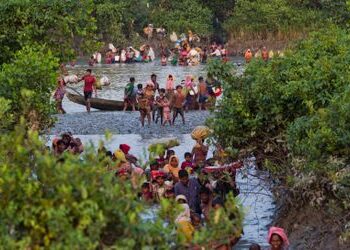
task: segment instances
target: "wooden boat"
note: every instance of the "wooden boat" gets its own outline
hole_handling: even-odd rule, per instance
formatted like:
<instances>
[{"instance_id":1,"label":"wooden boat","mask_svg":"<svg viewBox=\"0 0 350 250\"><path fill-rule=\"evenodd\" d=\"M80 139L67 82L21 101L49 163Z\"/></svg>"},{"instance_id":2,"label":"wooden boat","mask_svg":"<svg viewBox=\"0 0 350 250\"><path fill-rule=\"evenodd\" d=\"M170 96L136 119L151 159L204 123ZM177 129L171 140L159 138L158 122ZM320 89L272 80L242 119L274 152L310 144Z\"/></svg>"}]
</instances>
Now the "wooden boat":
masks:
<instances>
[{"instance_id":1,"label":"wooden boat","mask_svg":"<svg viewBox=\"0 0 350 250\"><path fill-rule=\"evenodd\" d=\"M102 110L111 111L122 111L124 107L124 105L123 101L110 100L106 99L96 98L91 98L90 100L91 108ZM78 104L82 105L86 105L84 97L85 96L74 94L67 92L67 98L71 101ZM193 102L191 108L190 106L190 110L198 110L198 104L197 102ZM212 105L211 103L207 103L207 108ZM129 106L127 110L130 111L131 107Z\"/></svg>"},{"instance_id":2,"label":"wooden boat","mask_svg":"<svg viewBox=\"0 0 350 250\"><path fill-rule=\"evenodd\" d=\"M113 111L122 111L124 107L124 105L123 101L119 101L103 99L99 98L91 98L90 100L91 108L102 110ZM67 98L71 101L78 104L86 106L84 105L86 105L84 97L85 96L73 94L68 92L67 94ZM131 110L130 106L129 109Z\"/></svg>"}]
</instances>

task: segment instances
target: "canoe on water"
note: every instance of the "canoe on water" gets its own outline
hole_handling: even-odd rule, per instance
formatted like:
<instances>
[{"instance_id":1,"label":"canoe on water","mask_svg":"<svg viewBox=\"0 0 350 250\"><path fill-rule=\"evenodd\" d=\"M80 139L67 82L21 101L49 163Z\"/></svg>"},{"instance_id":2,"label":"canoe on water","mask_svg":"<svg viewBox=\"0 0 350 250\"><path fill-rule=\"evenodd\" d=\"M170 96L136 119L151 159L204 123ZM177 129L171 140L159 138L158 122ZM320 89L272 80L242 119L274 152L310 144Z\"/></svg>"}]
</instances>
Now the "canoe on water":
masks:
<instances>
[{"instance_id":1,"label":"canoe on water","mask_svg":"<svg viewBox=\"0 0 350 250\"><path fill-rule=\"evenodd\" d=\"M102 110L111 111L122 111L123 109L124 105L123 101L110 100L106 99L96 98L91 98L90 100L91 108ZM84 97L85 96L74 94L67 92L67 98L71 101L78 104L82 105L86 105ZM190 108L190 110L198 110L198 104L196 101ZM127 110L131 111L131 109L130 105ZM210 103L207 103L207 107L211 105Z\"/></svg>"},{"instance_id":2,"label":"canoe on water","mask_svg":"<svg viewBox=\"0 0 350 250\"><path fill-rule=\"evenodd\" d=\"M99 98L91 98L90 100L91 108L102 110L113 111L122 111L124 106L124 105L123 101L119 101L103 99ZM73 94L68 92L67 94L67 98L71 101L78 104L86 106L84 105L86 105L85 101L84 96ZM130 106L129 109L131 110Z\"/></svg>"}]
</instances>

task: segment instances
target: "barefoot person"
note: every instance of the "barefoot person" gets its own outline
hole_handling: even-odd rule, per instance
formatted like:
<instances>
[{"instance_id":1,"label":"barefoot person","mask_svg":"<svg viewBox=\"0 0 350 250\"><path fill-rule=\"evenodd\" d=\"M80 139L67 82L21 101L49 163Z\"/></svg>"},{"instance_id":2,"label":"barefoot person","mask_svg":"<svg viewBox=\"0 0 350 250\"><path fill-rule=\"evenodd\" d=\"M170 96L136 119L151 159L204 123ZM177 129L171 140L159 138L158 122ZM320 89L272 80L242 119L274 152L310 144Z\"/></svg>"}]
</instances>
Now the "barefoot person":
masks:
<instances>
[{"instance_id":1,"label":"barefoot person","mask_svg":"<svg viewBox=\"0 0 350 250\"><path fill-rule=\"evenodd\" d=\"M126 110L129 105L132 107L132 111L135 111L135 108L136 96L134 82L135 84L135 78L131 76L130 81L126 86L124 92L124 106L123 111L127 111Z\"/></svg>"},{"instance_id":2,"label":"barefoot person","mask_svg":"<svg viewBox=\"0 0 350 250\"><path fill-rule=\"evenodd\" d=\"M65 83L63 78L61 77L58 78L57 87L54 94L54 98L56 102L56 106L57 112L62 113L60 114L64 114L66 113L62 106L62 101L66 92L65 87Z\"/></svg>"},{"instance_id":3,"label":"barefoot person","mask_svg":"<svg viewBox=\"0 0 350 250\"><path fill-rule=\"evenodd\" d=\"M173 99L173 119L172 123L174 126L175 119L179 113L182 119L184 125L185 123L184 112L183 107L185 99L185 95L182 93L183 87L180 85L179 84L176 88L176 92Z\"/></svg>"},{"instance_id":4,"label":"barefoot person","mask_svg":"<svg viewBox=\"0 0 350 250\"><path fill-rule=\"evenodd\" d=\"M87 69L86 72L86 74L80 79L77 81L79 82L83 80L84 80L84 96L86 103L86 109L89 114L90 110L90 106L91 108L90 99L92 98L92 94L94 90L96 96L97 96L97 92L95 84L96 84L96 80L95 76L92 75L92 73L91 69Z\"/></svg>"},{"instance_id":5,"label":"barefoot person","mask_svg":"<svg viewBox=\"0 0 350 250\"><path fill-rule=\"evenodd\" d=\"M144 123L146 116L148 120L148 124L150 127L151 121L151 109L149 104L149 100L145 95L144 93L140 93L140 95L138 95L138 100L140 115L140 119L142 127L144 127Z\"/></svg>"}]
</instances>

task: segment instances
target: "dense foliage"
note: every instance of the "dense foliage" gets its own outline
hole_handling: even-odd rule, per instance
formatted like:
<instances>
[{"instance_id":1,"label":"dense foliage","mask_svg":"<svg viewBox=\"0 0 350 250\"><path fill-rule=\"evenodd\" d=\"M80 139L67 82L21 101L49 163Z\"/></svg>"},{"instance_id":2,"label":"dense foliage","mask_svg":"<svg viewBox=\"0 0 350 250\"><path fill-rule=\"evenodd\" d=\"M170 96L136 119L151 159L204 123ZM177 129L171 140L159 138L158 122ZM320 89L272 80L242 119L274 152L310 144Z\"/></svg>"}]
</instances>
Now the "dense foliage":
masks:
<instances>
[{"instance_id":1,"label":"dense foliage","mask_svg":"<svg viewBox=\"0 0 350 250\"><path fill-rule=\"evenodd\" d=\"M62 59L67 59L77 57L77 51L85 51L94 49L94 36L96 28L95 20L91 15L94 7L91 0L75 1L65 1L55 0L51 1L33 0L10 0L0 2L0 28L2 31L0 38L0 64L8 61L17 50L26 45L30 45L34 43L45 44L51 49L54 55Z\"/></svg>"},{"instance_id":2,"label":"dense foliage","mask_svg":"<svg viewBox=\"0 0 350 250\"><path fill-rule=\"evenodd\" d=\"M153 9L150 18L157 26L163 26L170 32L175 31L179 33L186 33L190 30L199 34L202 36L207 36L211 35L212 31L212 27L211 22L212 18L212 14L209 8L207 8L202 5L196 0L183 0L180 5L177 1L160 1L158 8Z\"/></svg>"},{"instance_id":3,"label":"dense foliage","mask_svg":"<svg viewBox=\"0 0 350 250\"><path fill-rule=\"evenodd\" d=\"M313 34L310 39L301 42L297 45L283 57L275 58L266 63L261 60L256 60L248 65L242 77L236 77L220 70L210 70L223 82L225 90L223 102L212 123L218 139L226 146L233 146L247 152L254 152L260 161L265 161L265 166L284 180L295 190L295 197L303 198L304 202L322 203L328 198L334 198L343 204L344 210L350 206L349 188L350 176L347 167L350 162L349 155L350 145L348 140L350 135L348 110L349 104L349 90L350 70L347 65L350 58L349 48L350 36L346 31L334 28L323 32Z\"/></svg>"},{"instance_id":4,"label":"dense foliage","mask_svg":"<svg viewBox=\"0 0 350 250\"><path fill-rule=\"evenodd\" d=\"M3 128L12 128L19 121L22 116L26 119L28 126L37 129L50 126L50 116L52 108L48 101L56 82L58 62L54 56L43 47L27 46L17 52L10 63L3 64L0 73L0 96L7 104L1 107L7 109L6 115L11 115L11 119L7 121Z\"/></svg>"},{"instance_id":5,"label":"dense foliage","mask_svg":"<svg viewBox=\"0 0 350 250\"><path fill-rule=\"evenodd\" d=\"M340 1L306 0L295 1L285 0L241 0L236 3L233 14L225 23L225 27L234 39L275 39L279 40L294 39L302 37L311 30L315 30L326 25L329 21L344 25L350 17L345 0Z\"/></svg>"},{"instance_id":6,"label":"dense foliage","mask_svg":"<svg viewBox=\"0 0 350 250\"><path fill-rule=\"evenodd\" d=\"M174 220L180 211L173 201L163 200L158 212L154 212L154 207L151 211L148 205L140 201L138 197L138 187L143 182L132 182L138 186L133 186L130 181L116 178L113 172L108 172L106 166L112 164L109 159L100 160L93 149L88 149L82 157L74 156L67 153L58 159L49 151L35 132L27 131L24 126L20 125L12 132L0 138L0 149L2 153L0 159L0 192L1 196L0 205L0 244L5 249L93 249L110 246L116 249L155 249L169 249L170 244L181 248L182 242L177 240L174 232ZM233 235L239 235L242 229L242 216L236 201L230 196L226 202L227 210L220 209L213 212L208 230L197 231L195 238L195 243L205 246L214 240L224 240Z\"/></svg>"}]
</instances>

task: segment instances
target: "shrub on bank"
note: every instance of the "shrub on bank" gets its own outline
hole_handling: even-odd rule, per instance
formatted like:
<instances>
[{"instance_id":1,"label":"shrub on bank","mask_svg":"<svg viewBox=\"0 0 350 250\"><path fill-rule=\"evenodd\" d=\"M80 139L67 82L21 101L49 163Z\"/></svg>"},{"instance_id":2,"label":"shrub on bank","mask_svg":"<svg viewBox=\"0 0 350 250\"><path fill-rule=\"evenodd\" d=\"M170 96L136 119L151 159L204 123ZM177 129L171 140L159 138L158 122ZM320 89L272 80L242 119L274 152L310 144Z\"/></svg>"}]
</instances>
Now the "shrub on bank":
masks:
<instances>
[{"instance_id":1,"label":"shrub on bank","mask_svg":"<svg viewBox=\"0 0 350 250\"><path fill-rule=\"evenodd\" d=\"M13 128L14 124L19 122L21 116L24 116L27 121L29 126L37 129L47 127L51 122L50 114L52 114L53 108L49 101L56 84L58 61L50 52L46 52L43 47L38 46L36 47L25 47L18 51L12 61L1 66L0 77L0 97L7 102L6 106L8 113L13 117L12 122L7 120L6 128Z\"/></svg>"},{"instance_id":2,"label":"shrub on bank","mask_svg":"<svg viewBox=\"0 0 350 250\"><path fill-rule=\"evenodd\" d=\"M184 248L183 242L177 241L174 232L174 219L178 216L179 211L174 201L162 200L159 211L155 213L153 218L146 219L150 207L138 199L138 192L142 182L135 187L127 180L122 180L115 177L114 172L108 172L106 166L111 164L110 160L97 157L95 150L89 149L81 156L75 156L67 153L59 158L54 157L39 138L37 132L27 131L22 120L22 125L18 126L11 132L0 137L0 222L0 245L5 249L94 249L108 247L115 249L168 249L172 246ZM195 243L203 246L210 245L214 241L227 242L231 236L240 236L242 228L242 213L236 202L231 195L226 203L226 209L219 209L211 215L212 224L197 232L195 238Z\"/></svg>"},{"instance_id":3,"label":"shrub on bank","mask_svg":"<svg viewBox=\"0 0 350 250\"><path fill-rule=\"evenodd\" d=\"M215 112L215 118L211 122L218 140L226 146L233 146L247 152L254 152L259 160L275 174L283 179L295 193L294 198L301 199L297 204L312 201L319 204L326 202L332 199L342 204L343 210L350 206L349 188L349 173L348 169L350 144L349 115L348 116L350 70L348 63L350 59L350 37L348 31L334 28L317 33L312 34L310 38L300 42L289 51L285 52L285 57L277 57L266 63L258 59L250 63L242 77L228 78L225 72L215 72L216 77L223 82L225 91L223 100L220 106L219 112Z\"/></svg>"}]
</instances>

